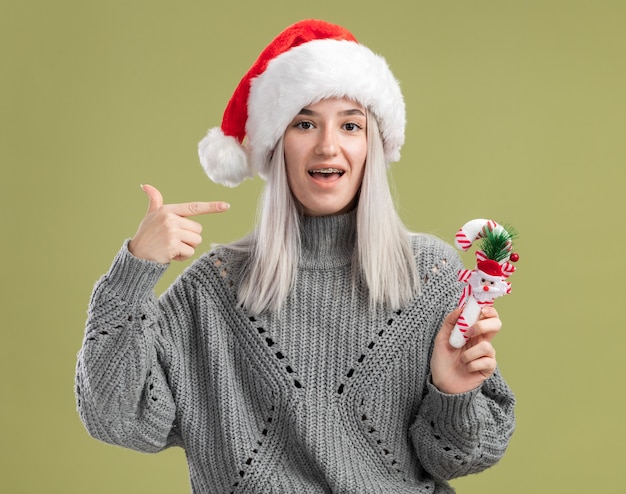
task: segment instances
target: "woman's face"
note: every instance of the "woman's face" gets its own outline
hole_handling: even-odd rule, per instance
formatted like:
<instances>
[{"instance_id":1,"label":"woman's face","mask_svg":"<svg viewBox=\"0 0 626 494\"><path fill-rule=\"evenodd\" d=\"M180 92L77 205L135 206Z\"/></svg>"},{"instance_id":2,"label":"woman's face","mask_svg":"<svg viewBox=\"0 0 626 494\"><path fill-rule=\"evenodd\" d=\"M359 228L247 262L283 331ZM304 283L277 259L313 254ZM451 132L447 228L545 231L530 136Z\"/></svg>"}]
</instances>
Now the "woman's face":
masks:
<instances>
[{"instance_id":1,"label":"woman's face","mask_svg":"<svg viewBox=\"0 0 626 494\"><path fill-rule=\"evenodd\" d=\"M347 212L354 207L363 176L367 151L366 126L366 112L362 106L352 101L342 98L324 100L303 108L287 127L284 136L284 150L288 183L292 193L302 206L304 214L311 216L333 215Z\"/></svg>"}]
</instances>

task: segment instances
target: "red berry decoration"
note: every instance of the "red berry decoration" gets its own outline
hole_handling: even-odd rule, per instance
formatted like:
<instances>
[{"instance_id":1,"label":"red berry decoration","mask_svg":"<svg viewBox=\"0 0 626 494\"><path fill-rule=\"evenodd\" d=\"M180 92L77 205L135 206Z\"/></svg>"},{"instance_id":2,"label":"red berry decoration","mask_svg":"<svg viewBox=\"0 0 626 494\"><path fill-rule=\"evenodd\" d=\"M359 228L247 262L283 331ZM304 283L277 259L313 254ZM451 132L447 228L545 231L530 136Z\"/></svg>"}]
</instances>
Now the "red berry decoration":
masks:
<instances>
[{"instance_id":1,"label":"red berry decoration","mask_svg":"<svg viewBox=\"0 0 626 494\"><path fill-rule=\"evenodd\" d=\"M510 256L510 261L513 262L517 262L519 259L519 254L515 253L512 253Z\"/></svg>"}]
</instances>

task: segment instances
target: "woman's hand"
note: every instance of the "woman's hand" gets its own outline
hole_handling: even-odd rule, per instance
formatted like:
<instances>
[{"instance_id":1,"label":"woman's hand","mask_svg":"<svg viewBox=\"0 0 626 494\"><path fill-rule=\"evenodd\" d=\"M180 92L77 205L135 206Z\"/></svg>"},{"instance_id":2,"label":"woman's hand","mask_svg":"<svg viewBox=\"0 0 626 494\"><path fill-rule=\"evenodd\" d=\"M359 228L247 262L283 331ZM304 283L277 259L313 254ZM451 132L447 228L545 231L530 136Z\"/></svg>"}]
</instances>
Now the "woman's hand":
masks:
<instances>
[{"instance_id":1,"label":"woman's hand","mask_svg":"<svg viewBox=\"0 0 626 494\"><path fill-rule=\"evenodd\" d=\"M433 352L431 359L431 372L433 384L441 391L448 394L457 394L466 392L478 387L495 372L497 364L496 359L496 351L490 342L501 328L502 324L497 312L493 307L484 307L479 319L467 332L470 337L465 345L459 349L453 348L448 341L453 328L461 313L461 308L456 309L447 316L435 340Z\"/></svg>"},{"instance_id":2,"label":"woman's hand","mask_svg":"<svg viewBox=\"0 0 626 494\"><path fill-rule=\"evenodd\" d=\"M149 185L141 185L148 197L149 203L148 210L135 235L128 246L130 252L136 257L157 262L162 264L166 264L173 260L183 261L191 257L202 240L201 236L202 226L188 217L202 214L219 213L227 210L230 206L224 202L193 202L177 204L163 204L163 198L158 189Z\"/></svg>"}]
</instances>

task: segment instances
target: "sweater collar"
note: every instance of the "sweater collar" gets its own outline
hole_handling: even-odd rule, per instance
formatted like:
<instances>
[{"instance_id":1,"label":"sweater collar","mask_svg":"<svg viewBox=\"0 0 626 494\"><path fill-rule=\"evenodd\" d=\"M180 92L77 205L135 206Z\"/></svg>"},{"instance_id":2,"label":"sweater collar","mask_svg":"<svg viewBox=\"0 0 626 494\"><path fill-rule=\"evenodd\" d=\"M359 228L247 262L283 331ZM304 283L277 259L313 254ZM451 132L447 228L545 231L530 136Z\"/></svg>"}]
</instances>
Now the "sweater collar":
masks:
<instances>
[{"instance_id":1,"label":"sweater collar","mask_svg":"<svg viewBox=\"0 0 626 494\"><path fill-rule=\"evenodd\" d=\"M343 266L351 262L354 251L356 239L356 210L345 214L329 216L302 216L300 220L301 244L301 256L299 264L304 267L330 268Z\"/></svg>"}]
</instances>

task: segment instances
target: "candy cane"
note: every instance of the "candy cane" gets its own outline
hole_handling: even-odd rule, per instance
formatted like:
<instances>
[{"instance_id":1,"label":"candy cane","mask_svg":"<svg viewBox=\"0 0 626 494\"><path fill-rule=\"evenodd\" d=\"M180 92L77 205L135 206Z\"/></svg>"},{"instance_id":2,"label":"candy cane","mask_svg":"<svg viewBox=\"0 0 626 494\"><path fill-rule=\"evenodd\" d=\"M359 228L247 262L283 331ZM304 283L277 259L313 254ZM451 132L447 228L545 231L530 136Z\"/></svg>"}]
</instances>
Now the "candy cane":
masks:
<instances>
[{"instance_id":1,"label":"candy cane","mask_svg":"<svg viewBox=\"0 0 626 494\"><path fill-rule=\"evenodd\" d=\"M465 298L464 307L461 315L457 321L449 339L449 344L455 348L462 348L469 338L466 334L469 329L478 319L480 315L481 307L473 296L471 294Z\"/></svg>"},{"instance_id":2,"label":"candy cane","mask_svg":"<svg viewBox=\"0 0 626 494\"><path fill-rule=\"evenodd\" d=\"M510 292L510 282L507 289L491 297L487 294L474 296L470 285L466 286L460 299L459 304L463 310L451 334L449 341L451 346L458 348L463 347L468 339L467 332L478 319L483 306L493 304L493 298L506 294ZM459 275L459 281L468 282L474 273L480 272L484 278L504 279L514 272L515 268L508 260L515 261L520 257L516 254L511 254L512 244L510 238L504 245L503 253L505 258L498 261L488 259L486 254L480 250L476 252L477 270L460 270ZM491 232L501 232L508 235L506 229L494 221L485 219L475 219L466 223L455 235L455 245L459 250L467 251L477 239L483 238ZM496 271L489 275L482 272L478 266L487 267ZM490 288L484 287L487 292Z\"/></svg>"},{"instance_id":3,"label":"candy cane","mask_svg":"<svg viewBox=\"0 0 626 494\"><path fill-rule=\"evenodd\" d=\"M468 222L459 229L455 236L455 244L458 249L465 251L469 249L476 240L483 237L487 231L506 230L500 225L493 220L481 219L475 219Z\"/></svg>"}]
</instances>

